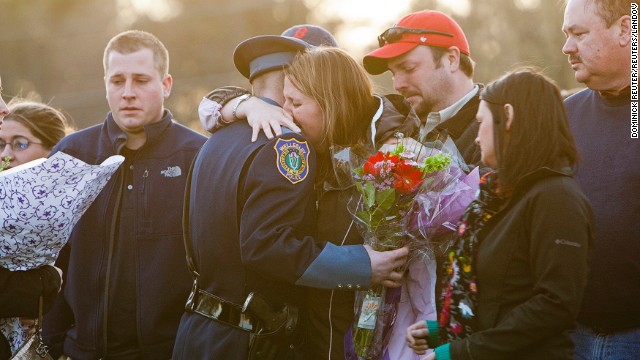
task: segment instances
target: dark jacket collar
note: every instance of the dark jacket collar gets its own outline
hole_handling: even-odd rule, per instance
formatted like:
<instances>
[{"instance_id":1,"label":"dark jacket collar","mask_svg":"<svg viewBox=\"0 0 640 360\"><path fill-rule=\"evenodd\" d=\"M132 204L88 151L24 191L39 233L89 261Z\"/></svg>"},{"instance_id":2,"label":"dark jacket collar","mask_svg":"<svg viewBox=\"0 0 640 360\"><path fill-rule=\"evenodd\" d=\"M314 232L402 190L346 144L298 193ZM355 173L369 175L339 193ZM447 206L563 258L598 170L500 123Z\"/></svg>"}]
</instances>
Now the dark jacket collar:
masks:
<instances>
[{"instance_id":1,"label":"dark jacket collar","mask_svg":"<svg viewBox=\"0 0 640 360\"><path fill-rule=\"evenodd\" d=\"M568 166L563 166L555 168L547 167L542 167L530 172L519 179L515 185L514 189L508 198L504 199L499 211L501 212L518 202L520 198L524 197L534 185L543 179L553 177L561 176L572 177L573 175L573 170Z\"/></svg>"},{"instance_id":2,"label":"dark jacket collar","mask_svg":"<svg viewBox=\"0 0 640 360\"><path fill-rule=\"evenodd\" d=\"M517 181L516 185L514 190L513 197L518 197L522 193L527 191L532 185L545 178L557 176L573 177L573 169L567 165L568 166L548 167L542 167L535 170L525 175Z\"/></svg>"},{"instance_id":3,"label":"dark jacket collar","mask_svg":"<svg viewBox=\"0 0 640 360\"><path fill-rule=\"evenodd\" d=\"M455 139L459 138L469 126L470 119L473 120L478 109L480 99L480 95L483 90L484 86L483 84L476 84L479 88L475 96L474 96L450 119L436 126L436 130L440 131L444 130Z\"/></svg>"},{"instance_id":4,"label":"dark jacket collar","mask_svg":"<svg viewBox=\"0 0 640 360\"><path fill-rule=\"evenodd\" d=\"M522 182L525 183L530 182L534 182L540 179L552 176L566 176L573 177L573 170L568 166L548 167L542 167L531 172L522 177L518 183Z\"/></svg>"},{"instance_id":5,"label":"dark jacket collar","mask_svg":"<svg viewBox=\"0 0 640 360\"><path fill-rule=\"evenodd\" d=\"M418 134L420 124L420 120L408 101L403 96L395 94L388 94L383 96L379 96L382 102L382 112L376 124L377 125L375 142L378 146L394 136L396 132L401 132L407 137L412 137Z\"/></svg>"},{"instance_id":6,"label":"dark jacket collar","mask_svg":"<svg viewBox=\"0 0 640 360\"><path fill-rule=\"evenodd\" d=\"M165 109L163 118L159 121L151 124L145 125L144 129L147 136L147 139L143 147L145 147L154 142L172 125L172 115L169 110ZM113 146L114 153L119 154L126 143L127 137L126 133L119 128L112 116L112 112L109 112L105 121L109 140Z\"/></svg>"}]
</instances>

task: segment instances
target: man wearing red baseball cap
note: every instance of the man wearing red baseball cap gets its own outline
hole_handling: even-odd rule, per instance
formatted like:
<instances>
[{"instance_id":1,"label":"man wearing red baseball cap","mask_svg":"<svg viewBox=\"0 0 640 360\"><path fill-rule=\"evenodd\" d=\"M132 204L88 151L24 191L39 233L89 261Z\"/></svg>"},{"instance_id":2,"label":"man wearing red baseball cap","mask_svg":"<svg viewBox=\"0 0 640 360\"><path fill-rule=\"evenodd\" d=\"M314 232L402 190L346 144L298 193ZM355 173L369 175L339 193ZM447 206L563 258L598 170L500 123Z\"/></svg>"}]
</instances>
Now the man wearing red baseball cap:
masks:
<instances>
[{"instance_id":1,"label":"man wearing red baseball cap","mask_svg":"<svg viewBox=\"0 0 640 360\"><path fill-rule=\"evenodd\" d=\"M435 140L443 140L450 136L467 164L472 168L480 164L480 149L475 143L478 131L478 124L475 120L480 101L479 97L482 85L473 83L474 63L470 56L470 49L465 34L457 23L450 16L438 11L424 10L406 15L378 37L379 48L366 55L363 60L364 67L373 76L389 70L393 75L394 88L410 102L421 121L419 134L405 134L417 139L419 143L404 139L405 145L411 147ZM411 357L412 355L404 340L407 324L411 322L415 309L406 310L399 307L396 322L385 348L391 358ZM413 300L417 302L434 306L428 299L434 294L437 301L440 293L439 282L430 278L429 283L438 285L419 295L425 301ZM428 265L429 271L425 276L438 278L441 270L442 257L437 257L435 261ZM419 309L421 315L435 316L436 309ZM415 318L415 321L423 321L428 319Z\"/></svg>"},{"instance_id":2,"label":"man wearing red baseball cap","mask_svg":"<svg viewBox=\"0 0 640 360\"><path fill-rule=\"evenodd\" d=\"M475 117L479 104L479 95L482 85L474 84L472 78L475 64L470 56L469 44L464 33L458 24L450 17L442 12L431 10L423 10L405 16L378 37L380 47L363 58L363 66L372 75L380 74L388 70L392 71L394 88L408 100L422 121L419 137L420 142L433 140L437 137L442 140L447 135L451 136L461 154L468 165L475 166L479 164L480 158L479 148L475 145L478 127Z\"/></svg>"}]
</instances>

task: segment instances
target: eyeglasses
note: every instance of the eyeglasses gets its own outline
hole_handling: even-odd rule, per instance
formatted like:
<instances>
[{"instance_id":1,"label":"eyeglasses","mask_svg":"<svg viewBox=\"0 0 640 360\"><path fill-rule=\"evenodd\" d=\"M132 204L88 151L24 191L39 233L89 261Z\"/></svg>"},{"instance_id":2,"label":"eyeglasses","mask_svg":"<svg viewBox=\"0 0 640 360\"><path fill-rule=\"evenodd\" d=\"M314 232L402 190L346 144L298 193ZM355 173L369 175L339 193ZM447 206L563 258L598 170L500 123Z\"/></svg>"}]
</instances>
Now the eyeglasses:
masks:
<instances>
[{"instance_id":1,"label":"eyeglasses","mask_svg":"<svg viewBox=\"0 0 640 360\"><path fill-rule=\"evenodd\" d=\"M24 151L24 150L28 149L30 145L35 144L43 145L42 144L42 143L30 141L28 139L24 138L16 138L9 143L8 143L2 140L0 140L0 151L4 150L7 145L10 145L13 151L18 152Z\"/></svg>"},{"instance_id":2,"label":"eyeglasses","mask_svg":"<svg viewBox=\"0 0 640 360\"><path fill-rule=\"evenodd\" d=\"M416 34L431 34L445 36L450 37L454 37L453 34L432 30L410 28L398 27L392 27L383 32L378 38L379 47L383 47L387 43L392 43L400 40L403 34L407 33Z\"/></svg>"}]
</instances>

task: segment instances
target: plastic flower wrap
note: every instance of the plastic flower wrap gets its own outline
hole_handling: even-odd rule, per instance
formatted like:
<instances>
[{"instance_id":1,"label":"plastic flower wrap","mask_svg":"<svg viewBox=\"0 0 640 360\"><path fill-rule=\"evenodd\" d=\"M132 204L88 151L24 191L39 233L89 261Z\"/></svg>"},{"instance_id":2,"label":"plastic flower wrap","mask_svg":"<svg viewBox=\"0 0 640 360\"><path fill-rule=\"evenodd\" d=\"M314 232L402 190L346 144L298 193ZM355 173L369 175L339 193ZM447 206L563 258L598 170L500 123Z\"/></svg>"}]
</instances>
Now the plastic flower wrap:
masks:
<instances>
[{"instance_id":1,"label":"plastic flower wrap","mask_svg":"<svg viewBox=\"0 0 640 360\"><path fill-rule=\"evenodd\" d=\"M479 168L477 167L467 174L468 169L452 140L449 138L439 147L441 152L448 153L453 160L448 168L444 171L438 171L429 176L419 193L415 196L411 215L408 226L413 240L411 245L413 254L432 257L436 254L445 254L449 241L448 235L453 233L457 228L457 223L466 208L476 196L479 186ZM427 158L427 162L431 161Z\"/></svg>"},{"instance_id":2,"label":"plastic flower wrap","mask_svg":"<svg viewBox=\"0 0 640 360\"><path fill-rule=\"evenodd\" d=\"M477 176L467 176L462 169L467 169L452 141L435 142L411 151L400 134L398 144L389 152L379 151L366 158L366 148L333 148L334 170L341 185L354 184L358 195L349 201L350 211L364 239L364 243L379 251L394 249L407 245L410 249L409 268L420 272L422 261L433 260L433 253L441 250L444 240L435 241L436 235L450 230L474 196L477 188ZM396 316L403 301L412 304L433 304L432 284L407 280L401 289L389 289L379 286L357 293L354 309L356 314L352 328L345 338L345 347L348 359L373 359L390 358L386 346L393 334ZM411 293L411 287L421 289ZM404 335L405 326L399 329Z\"/></svg>"},{"instance_id":3,"label":"plastic flower wrap","mask_svg":"<svg viewBox=\"0 0 640 360\"><path fill-rule=\"evenodd\" d=\"M112 175L124 160L122 156L112 156L99 165L89 165L65 153L59 152L49 158L36 160L14 168L0 172L0 266L10 270L27 270L54 263L59 252L66 243L73 227L105 186ZM14 351L22 342L22 332L17 318L0 319L0 329L10 341Z\"/></svg>"}]
</instances>

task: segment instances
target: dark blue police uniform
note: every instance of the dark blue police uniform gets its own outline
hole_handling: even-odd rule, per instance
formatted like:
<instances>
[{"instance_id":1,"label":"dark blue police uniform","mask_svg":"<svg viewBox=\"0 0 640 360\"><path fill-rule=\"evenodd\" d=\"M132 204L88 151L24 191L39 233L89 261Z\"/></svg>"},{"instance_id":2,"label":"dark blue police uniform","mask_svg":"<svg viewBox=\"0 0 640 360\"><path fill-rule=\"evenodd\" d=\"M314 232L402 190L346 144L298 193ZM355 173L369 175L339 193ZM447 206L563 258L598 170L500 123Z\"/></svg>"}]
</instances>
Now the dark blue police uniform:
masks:
<instances>
[{"instance_id":1,"label":"dark blue police uniform","mask_svg":"<svg viewBox=\"0 0 640 360\"><path fill-rule=\"evenodd\" d=\"M272 304L299 304L297 285L325 288L337 288L341 283L369 288L371 277L370 258L362 245L340 246L317 241L312 237L315 231L315 201L314 182L316 159L314 150L303 135L288 132L269 141L262 133L255 143L249 142L252 130L243 120L215 132L203 147L195 162L192 176L189 213L190 221L189 228L194 257L199 273L199 288L224 300L241 306L250 292L256 292ZM249 332L189 311L182 316L173 355L173 359L246 359L248 355Z\"/></svg>"}]
</instances>

